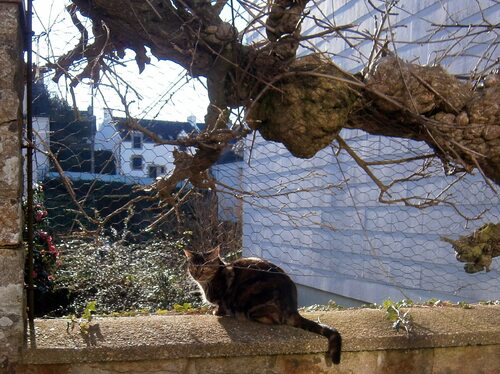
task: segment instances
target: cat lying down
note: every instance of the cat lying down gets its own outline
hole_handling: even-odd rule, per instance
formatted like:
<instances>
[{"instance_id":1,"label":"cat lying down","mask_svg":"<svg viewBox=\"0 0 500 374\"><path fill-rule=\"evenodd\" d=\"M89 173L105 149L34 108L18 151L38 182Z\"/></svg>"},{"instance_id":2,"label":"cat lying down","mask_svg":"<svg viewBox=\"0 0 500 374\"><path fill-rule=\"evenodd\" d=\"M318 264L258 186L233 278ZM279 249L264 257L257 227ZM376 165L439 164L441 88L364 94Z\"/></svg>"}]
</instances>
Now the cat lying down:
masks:
<instances>
[{"instance_id":1,"label":"cat lying down","mask_svg":"<svg viewBox=\"0 0 500 374\"><path fill-rule=\"evenodd\" d=\"M296 286L289 276L279 267L265 260L257 258L241 258L231 263L225 263L220 257L220 246L210 251L202 253L184 250L188 260L188 272L197 283L202 291L206 300L216 306L215 314L220 316L227 315L268 324L288 325L325 336L329 340L328 355L334 364L339 364L341 353L341 336L337 330L302 317L297 311L297 291Z\"/></svg>"}]
</instances>

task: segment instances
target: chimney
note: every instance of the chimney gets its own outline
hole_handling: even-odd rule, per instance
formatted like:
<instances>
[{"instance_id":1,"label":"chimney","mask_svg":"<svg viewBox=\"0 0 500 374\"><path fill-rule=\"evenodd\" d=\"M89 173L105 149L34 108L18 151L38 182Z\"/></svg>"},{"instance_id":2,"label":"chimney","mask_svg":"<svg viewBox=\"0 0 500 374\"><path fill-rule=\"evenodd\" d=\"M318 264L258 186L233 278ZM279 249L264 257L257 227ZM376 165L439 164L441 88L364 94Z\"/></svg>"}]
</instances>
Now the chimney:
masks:
<instances>
[{"instance_id":1,"label":"chimney","mask_svg":"<svg viewBox=\"0 0 500 374\"><path fill-rule=\"evenodd\" d=\"M104 108L103 113L103 123L110 123L112 120L112 109L108 108Z\"/></svg>"},{"instance_id":2,"label":"chimney","mask_svg":"<svg viewBox=\"0 0 500 374\"><path fill-rule=\"evenodd\" d=\"M196 132L199 132L200 130L197 125L196 118L196 116L192 115L191 115L187 117L187 121L193 128Z\"/></svg>"}]
</instances>

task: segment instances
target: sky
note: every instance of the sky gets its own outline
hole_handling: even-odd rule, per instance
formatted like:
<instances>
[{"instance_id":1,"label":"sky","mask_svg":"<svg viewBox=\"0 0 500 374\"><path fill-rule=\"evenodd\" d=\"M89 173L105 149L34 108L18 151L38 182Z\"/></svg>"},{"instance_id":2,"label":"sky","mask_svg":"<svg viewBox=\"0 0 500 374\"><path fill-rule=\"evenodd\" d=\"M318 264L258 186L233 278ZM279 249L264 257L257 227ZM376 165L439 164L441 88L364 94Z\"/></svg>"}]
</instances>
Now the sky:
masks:
<instances>
[{"instance_id":1,"label":"sky","mask_svg":"<svg viewBox=\"0 0 500 374\"><path fill-rule=\"evenodd\" d=\"M128 90L126 98L130 105L131 114L138 118L153 118L165 120L184 121L191 115L195 115L198 121L203 121L208 103L207 95L203 83L183 77L185 73L184 69L171 62L159 61L152 57L152 63L140 74L134 60L134 52L128 52L125 60L132 60L124 66L118 66L116 70L124 80L136 90L140 96L134 95L132 90ZM43 66L47 60L54 61L55 56L59 56L72 49L78 42L79 34L71 21L64 7L71 2L64 0L44 0L42 1L33 1L33 26L35 37L33 44L33 60L38 66ZM89 105L93 105L98 124L103 115L103 108L108 107L113 109L113 115L123 116L123 105L118 94L104 82L92 98L92 90L88 82L83 82L75 89L77 104L80 110L86 110ZM71 97L67 89L68 82L62 77L57 85L51 80L53 74L49 73L45 79L50 91L59 96L66 98L71 104ZM125 84L118 82L112 82L115 86L119 85L121 93L125 93ZM82 16L81 21L87 21Z\"/></svg>"}]
</instances>

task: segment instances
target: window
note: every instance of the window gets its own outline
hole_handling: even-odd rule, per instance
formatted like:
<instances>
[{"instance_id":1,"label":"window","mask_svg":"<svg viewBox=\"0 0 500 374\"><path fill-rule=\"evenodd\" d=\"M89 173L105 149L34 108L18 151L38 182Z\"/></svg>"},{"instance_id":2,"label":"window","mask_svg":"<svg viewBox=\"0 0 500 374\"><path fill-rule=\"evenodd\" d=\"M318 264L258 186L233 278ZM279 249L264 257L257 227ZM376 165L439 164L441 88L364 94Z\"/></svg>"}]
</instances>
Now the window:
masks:
<instances>
[{"instance_id":1,"label":"window","mask_svg":"<svg viewBox=\"0 0 500 374\"><path fill-rule=\"evenodd\" d=\"M161 175L165 174L165 166L162 166L152 165L148 167L148 176L151 178L156 178Z\"/></svg>"},{"instance_id":2,"label":"window","mask_svg":"<svg viewBox=\"0 0 500 374\"><path fill-rule=\"evenodd\" d=\"M140 149L142 148L143 134L141 133L133 132L132 135L132 148L135 149Z\"/></svg>"},{"instance_id":3,"label":"window","mask_svg":"<svg viewBox=\"0 0 500 374\"><path fill-rule=\"evenodd\" d=\"M143 168L143 160L142 156L132 156L131 158L132 170L142 170Z\"/></svg>"}]
</instances>

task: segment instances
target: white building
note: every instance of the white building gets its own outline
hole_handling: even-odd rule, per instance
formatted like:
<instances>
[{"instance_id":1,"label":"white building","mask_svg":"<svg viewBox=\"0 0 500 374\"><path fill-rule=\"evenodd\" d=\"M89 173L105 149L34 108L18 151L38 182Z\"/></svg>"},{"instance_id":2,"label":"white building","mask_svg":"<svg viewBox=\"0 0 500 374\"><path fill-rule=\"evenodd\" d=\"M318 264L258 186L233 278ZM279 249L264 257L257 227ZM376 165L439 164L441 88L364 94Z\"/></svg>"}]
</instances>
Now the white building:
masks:
<instances>
[{"instance_id":1,"label":"white building","mask_svg":"<svg viewBox=\"0 0 500 374\"><path fill-rule=\"evenodd\" d=\"M118 178L128 183L150 184L156 178L169 173L174 169L172 152L176 147L185 150L189 149L172 145L158 145L151 139L141 132L129 130L125 125L126 119L112 116L111 110L105 110L103 122L96 133L95 140L95 150L110 150L114 156ZM193 132L200 132L204 125L196 122L196 117L190 115L185 122L164 121L156 120L139 120L140 125L165 140L174 140L181 139ZM242 178L242 157L229 148L222 155L220 159L211 169L212 174L217 181L233 188L240 189ZM240 221L242 202L229 193L218 193L218 202L219 220Z\"/></svg>"},{"instance_id":2,"label":"white building","mask_svg":"<svg viewBox=\"0 0 500 374\"><path fill-rule=\"evenodd\" d=\"M141 132L128 130L125 124L126 118L113 117L110 110L105 110L103 121L96 134L95 141L95 150L111 150L115 156L117 173L123 176L129 177L139 183L150 183L156 178L166 174L173 170L173 159L172 152L176 146L172 145L158 145L151 139ZM199 126L191 115L187 122L182 122L151 120L138 121L140 125L156 134L164 140L176 140L192 132L199 132Z\"/></svg>"},{"instance_id":3,"label":"white building","mask_svg":"<svg viewBox=\"0 0 500 374\"><path fill-rule=\"evenodd\" d=\"M211 167L211 172L214 178L219 184L217 195L218 207L218 218L223 221L241 222L243 205L241 200L233 191L229 191L226 186L241 192L242 188L243 178L243 158L232 152L227 152L216 164Z\"/></svg>"},{"instance_id":4,"label":"white building","mask_svg":"<svg viewBox=\"0 0 500 374\"><path fill-rule=\"evenodd\" d=\"M48 117L34 117L32 121L33 125L33 140L35 148L33 155L33 160L34 164L33 171L33 181L38 182L43 180L49 171L50 166L49 159L47 152L50 144L50 122Z\"/></svg>"},{"instance_id":5,"label":"white building","mask_svg":"<svg viewBox=\"0 0 500 374\"><path fill-rule=\"evenodd\" d=\"M455 195L450 199L462 214L473 217L484 211L480 220L468 220L449 205L440 205L421 210L399 204L382 204L378 202L379 190L354 160L342 151L337 157L332 149L324 149L308 160L294 158L281 144L263 141L258 135L254 144L249 140L247 149L253 152L246 152L243 173L243 189L252 193L245 201L243 208L243 252L245 256L257 256L269 259L288 271L299 286L299 302L303 305L326 302L331 298L344 305L379 302L389 298L396 300L409 297L417 301L433 298L472 301L500 298L500 260L495 258L491 271L471 275L464 272L463 265L456 260L451 245L440 240L441 236L455 237L469 233L487 221L497 221L500 216L500 198L487 185L479 174L466 176L458 182L455 177L444 177L442 170L436 170L435 176L419 181L409 181L399 184L396 193L402 196L438 194L452 182L456 182L445 192ZM493 25L500 17L500 5L497 1L441 0L399 1L390 23L396 39L406 41L396 44L399 56L425 65L436 60L455 73L466 73L478 66L484 66L486 60L478 61L485 56L498 61L500 50L487 47L498 34L492 32L461 39L461 43L450 45L449 37L468 31L445 26L440 32L432 33L432 24L479 24L485 16ZM312 34L320 31L310 19L327 19L334 25L355 24L360 32L375 30L375 11L370 4L384 6L384 1L334 0L329 2L317 2L301 28ZM375 137L357 130L342 132L342 137L367 161L409 157L431 151L423 144L401 139ZM359 38L355 49L339 36L319 43L320 48L334 53L334 62L351 71L359 71L369 55L372 42ZM403 165L379 166L372 169L386 183L406 173ZM421 164L414 162L415 169Z\"/></svg>"}]
</instances>

